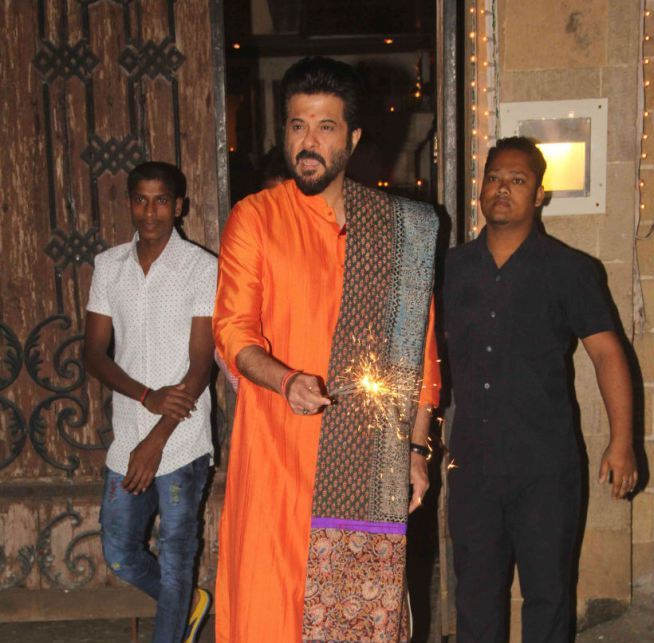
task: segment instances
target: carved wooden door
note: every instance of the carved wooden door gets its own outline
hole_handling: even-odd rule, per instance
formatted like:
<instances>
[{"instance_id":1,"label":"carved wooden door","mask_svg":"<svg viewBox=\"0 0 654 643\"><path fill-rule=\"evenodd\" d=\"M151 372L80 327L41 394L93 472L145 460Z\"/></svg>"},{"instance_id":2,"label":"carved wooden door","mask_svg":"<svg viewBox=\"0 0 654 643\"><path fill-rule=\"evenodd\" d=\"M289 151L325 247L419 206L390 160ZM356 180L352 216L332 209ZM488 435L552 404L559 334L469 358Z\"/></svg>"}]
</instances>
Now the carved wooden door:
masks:
<instances>
[{"instance_id":1,"label":"carved wooden door","mask_svg":"<svg viewBox=\"0 0 654 643\"><path fill-rule=\"evenodd\" d=\"M148 602L116 579L103 565L97 519L102 486L101 472L111 435L109 391L87 378L81 358L84 314L95 253L131 238L132 230L126 208L126 174L134 165L151 158L180 164L189 181L190 212L183 227L188 238L216 252L220 221L227 215L228 203L223 110L221 1L211 0L0 0L1 43L0 160L0 489L0 620L15 620L130 615L149 611ZM225 476L218 469L206 508L200 581L211 586L215 571L217 519ZM216 433L223 425L219 406Z\"/></svg>"}]
</instances>

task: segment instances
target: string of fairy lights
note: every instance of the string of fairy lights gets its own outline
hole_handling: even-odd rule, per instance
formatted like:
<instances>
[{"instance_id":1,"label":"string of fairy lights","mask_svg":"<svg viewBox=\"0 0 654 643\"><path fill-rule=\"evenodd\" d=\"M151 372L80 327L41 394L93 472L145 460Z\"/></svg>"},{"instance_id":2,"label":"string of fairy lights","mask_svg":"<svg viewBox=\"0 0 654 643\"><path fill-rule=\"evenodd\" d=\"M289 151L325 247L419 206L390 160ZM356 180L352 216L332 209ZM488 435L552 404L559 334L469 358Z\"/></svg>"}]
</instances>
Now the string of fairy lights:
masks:
<instances>
[{"instance_id":1,"label":"string of fairy lights","mask_svg":"<svg viewBox=\"0 0 654 643\"><path fill-rule=\"evenodd\" d=\"M654 164L648 161L647 141L649 125L652 100L652 93L650 89L651 79L650 67L652 64L650 54L652 37L649 31L652 27L652 11L642 2L643 18L641 30L642 35L641 50L641 64L639 70L639 110L643 114L638 123L640 138L639 193L639 210L637 218L637 226L645 220L649 220L649 229L642 235L636 235L636 240L646 240L654 235L654 213L645 201L645 191L646 183L644 177L654 169Z\"/></svg>"},{"instance_id":2,"label":"string of fairy lights","mask_svg":"<svg viewBox=\"0 0 654 643\"><path fill-rule=\"evenodd\" d=\"M488 149L494 145L497 139L499 120L499 73L497 61L497 43L496 0L477 0L469 4L467 18L468 44L468 128L469 148L468 152L469 174L470 183L467 187L468 211L466 234L469 239L475 239L480 229L478 199L479 181L483 174L483 164Z\"/></svg>"}]
</instances>

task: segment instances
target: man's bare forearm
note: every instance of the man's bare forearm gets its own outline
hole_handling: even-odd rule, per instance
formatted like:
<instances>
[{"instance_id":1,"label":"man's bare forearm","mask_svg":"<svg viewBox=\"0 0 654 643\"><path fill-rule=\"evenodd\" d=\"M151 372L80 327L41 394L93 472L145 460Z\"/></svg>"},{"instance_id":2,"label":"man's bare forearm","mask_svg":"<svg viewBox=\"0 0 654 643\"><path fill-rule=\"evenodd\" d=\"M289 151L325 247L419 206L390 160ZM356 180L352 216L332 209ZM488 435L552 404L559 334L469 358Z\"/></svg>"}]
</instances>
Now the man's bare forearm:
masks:
<instances>
[{"instance_id":1,"label":"man's bare forearm","mask_svg":"<svg viewBox=\"0 0 654 643\"><path fill-rule=\"evenodd\" d=\"M138 400L143 393L145 385L129 376L120 366L105 353L98 351L86 349L85 354L85 363L88 373L97 379L104 385L110 389L128 397Z\"/></svg>"},{"instance_id":2,"label":"man's bare forearm","mask_svg":"<svg viewBox=\"0 0 654 643\"><path fill-rule=\"evenodd\" d=\"M411 434L411 442L421 445L426 445L431 422L431 406L425 406L419 408L417 412L415 422Z\"/></svg>"},{"instance_id":3,"label":"man's bare forearm","mask_svg":"<svg viewBox=\"0 0 654 643\"><path fill-rule=\"evenodd\" d=\"M584 345L593 363L600 392L604 402L609 420L611 435L611 441L631 445L633 440L632 420L633 412L633 393L630 373L626 357L617 337L612 333L602 333L583 340Z\"/></svg>"},{"instance_id":4,"label":"man's bare forearm","mask_svg":"<svg viewBox=\"0 0 654 643\"><path fill-rule=\"evenodd\" d=\"M254 383L275 392L280 393L281 382L284 377L291 369L280 362L269 354L260 346L252 345L244 348L239 352L236 358L236 364L241 374Z\"/></svg>"}]
</instances>

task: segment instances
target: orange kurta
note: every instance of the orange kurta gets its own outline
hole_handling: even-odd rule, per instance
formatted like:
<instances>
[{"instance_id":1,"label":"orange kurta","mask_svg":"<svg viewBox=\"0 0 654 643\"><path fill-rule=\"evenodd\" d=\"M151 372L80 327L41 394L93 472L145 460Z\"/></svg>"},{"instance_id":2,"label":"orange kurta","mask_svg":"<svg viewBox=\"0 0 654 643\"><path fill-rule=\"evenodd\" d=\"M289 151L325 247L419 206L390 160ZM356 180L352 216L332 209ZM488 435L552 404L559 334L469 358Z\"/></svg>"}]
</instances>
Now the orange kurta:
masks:
<instances>
[{"instance_id":1,"label":"orange kurta","mask_svg":"<svg viewBox=\"0 0 654 643\"><path fill-rule=\"evenodd\" d=\"M293 643L301 641L306 567L308 555L313 489L321 421L321 415L293 415L283 397L240 377L229 463L227 487L220 528L218 574L216 590L216 640L220 643ZM223 231L219 264L220 274L213 326L217 348L232 372L238 372L235 359L242 347L259 344L287 366L326 378L333 336L338 318L342 290L346 235L341 232L334 213L321 196L306 197L297 188L293 180L251 196L236 205ZM431 303L420 404L437 405L440 382L434 331L434 309Z\"/></svg>"}]
</instances>

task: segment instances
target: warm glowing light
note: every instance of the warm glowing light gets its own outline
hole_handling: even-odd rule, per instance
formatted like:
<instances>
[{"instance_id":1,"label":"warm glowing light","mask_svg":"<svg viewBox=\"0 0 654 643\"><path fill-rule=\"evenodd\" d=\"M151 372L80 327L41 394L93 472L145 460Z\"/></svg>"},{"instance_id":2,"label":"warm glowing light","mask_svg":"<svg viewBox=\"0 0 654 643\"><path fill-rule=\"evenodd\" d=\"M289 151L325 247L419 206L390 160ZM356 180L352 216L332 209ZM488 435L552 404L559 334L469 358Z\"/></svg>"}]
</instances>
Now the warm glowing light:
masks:
<instances>
[{"instance_id":1,"label":"warm glowing light","mask_svg":"<svg viewBox=\"0 0 654 643\"><path fill-rule=\"evenodd\" d=\"M449 463L447 466L447 469L450 470L458 468L458 466L455 462L455 459L453 458Z\"/></svg>"},{"instance_id":2,"label":"warm glowing light","mask_svg":"<svg viewBox=\"0 0 654 643\"><path fill-rule=\"evenodd\" d=\"M538 145L547 163L547 169L543 181L545 191L585 190L586 158L586 142L562 142L560 143L543 143Z\"/></svg>"},{"instance_id":3,"label":"warm glowing light","mask_svg":"<svg viewBox=\"0 0 654 643\"><path fill-rule=\"evenodd\" d=\"M239 43L235 43L232 45L234 49L238 49L237 50L241 48L241 45Z\"/></svg>"},{"instance_id":4,"label":"warm glowing light","mask_svg":"<svg viewBox=\"0 0 654 643\"><path fill-rule=\"evenodd\" d=\"M421 179L417 179L419 180L416 180L416 184L419 188L420 187L423 185L423 181Z\"/></svg>"},{"instance_id":5,"label":"warm glowing light","mask_svg":"<svg viewBox=\"0 0 654 643\"><path fill-rule=\"evenodd\" d=\"M393 106L392 105L389 109L390 112L394 112L395 111L395 107Z\"/></svg>"},{"instance_id":6,"label":"warm glowing light","mask_svg":"<svg viewBox=\"0 0 654 643\"><path fill-rule=\"evenodd\" d=\"M469 34L469 37L472 39L474 39L476 35L477 34L473 31L472 30Z\"/></svg>"},{"instance_id":7,"label":"warm glowing light","mask_svg":"<svg viewBox=\"0 0 654 643\"><path fill-rule=\"evenodd\" d=\"M390 45L394 43L394 39L392 38L385 38L383 42L388 45Z\"/></svg>"}]
</instances>

